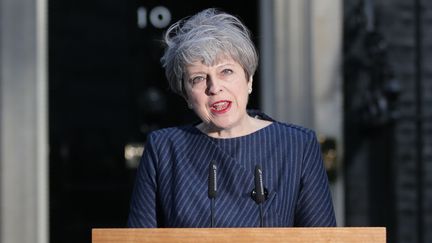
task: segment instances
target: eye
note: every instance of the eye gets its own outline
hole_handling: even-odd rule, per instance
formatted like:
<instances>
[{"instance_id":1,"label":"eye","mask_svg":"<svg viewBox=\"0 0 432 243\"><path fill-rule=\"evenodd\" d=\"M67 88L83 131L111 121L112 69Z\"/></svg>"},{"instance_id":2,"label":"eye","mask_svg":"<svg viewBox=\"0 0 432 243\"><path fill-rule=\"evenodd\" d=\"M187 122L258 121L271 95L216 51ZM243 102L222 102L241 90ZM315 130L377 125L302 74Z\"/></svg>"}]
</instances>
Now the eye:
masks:
<instances>
[{"instance_id":1,"label":"eye","mask_svg":"<svg viewBox=\"0 0 432 243\"><path fill-rule=\"evenodd\" d=\"M234 73L233 72L233 70L229 69L223 69L222 72L222 74L227 75Z\"/></svg>"},{"instance_id":2,"label":"eye","mask_svg":"<svg viewBox=\"0 0 432 243\"><path fill-rule=\"evenodd\" d=\"M203 76L195 76L197 77L192 77L190 80L190 81L192 84L196 84L206 80L207 79Z\"/></svg>"}]
</instances>

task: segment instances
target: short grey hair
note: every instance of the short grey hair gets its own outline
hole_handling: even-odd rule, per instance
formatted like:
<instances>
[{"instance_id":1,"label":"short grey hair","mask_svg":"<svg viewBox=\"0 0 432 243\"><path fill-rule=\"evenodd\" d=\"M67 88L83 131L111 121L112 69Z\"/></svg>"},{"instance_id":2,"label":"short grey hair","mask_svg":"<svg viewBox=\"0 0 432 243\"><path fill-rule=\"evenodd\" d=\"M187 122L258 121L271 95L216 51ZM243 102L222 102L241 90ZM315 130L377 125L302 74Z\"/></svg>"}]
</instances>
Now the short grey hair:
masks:
<instances>
[{"instance_id":1,"label":"short grey hair","mask_svg":"<svg viewBox=\"0 0 432 243\"><path fill-rule=\"evenodd\" d=\"M255 47L251 39L250 32L246 26L236 17L232 15L210 7L190 17L182 19L169 27L165 34L164 39L166 46L164 54L161 60L167 78L171 89L176 93L185 97L183 78L185 73L186 66L200 60L206 65L214 65L222 56L228 56L241 65L245 71L247 80L255 73L258 63L258 55Z\"/></svg>"}]
</instances>

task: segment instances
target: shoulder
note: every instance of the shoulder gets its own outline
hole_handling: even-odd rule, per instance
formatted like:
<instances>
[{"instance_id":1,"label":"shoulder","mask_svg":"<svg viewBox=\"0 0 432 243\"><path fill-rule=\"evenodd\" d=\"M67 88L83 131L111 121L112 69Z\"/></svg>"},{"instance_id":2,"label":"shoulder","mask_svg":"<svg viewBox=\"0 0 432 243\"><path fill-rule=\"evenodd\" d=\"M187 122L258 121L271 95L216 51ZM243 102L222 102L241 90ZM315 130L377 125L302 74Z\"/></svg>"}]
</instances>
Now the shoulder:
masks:
<instances>
[{"instance_id":1,"label":"shoulder","mask_svg":"<svg viewBox=\"0 0 432 243\"><path fill-rule=\"evenodd\" d=\"M286 123L275 121L272 127L277 133L280 133L292 136L308 138L309 139L315 139L316 135L315 136L315 131L309 128L289 123Z\"/></svg>"},{"instance_id":2,"label":"shoulder","mask_svg":"<svg viewBox=\"0 0 432 243\"><path fill-rule=\"evenodd\" d=\"M272 125L268 127L270 131L276 133L280 133L289 135L302 136L312 138L316 137L315 136L315 132L311 129L298 125L290 123L286 123L282 122L276 120L264 113L258 110L248 110L248 114L253 117L259 119L273 122L273 124Z\"/></svg>"}]
</instances>

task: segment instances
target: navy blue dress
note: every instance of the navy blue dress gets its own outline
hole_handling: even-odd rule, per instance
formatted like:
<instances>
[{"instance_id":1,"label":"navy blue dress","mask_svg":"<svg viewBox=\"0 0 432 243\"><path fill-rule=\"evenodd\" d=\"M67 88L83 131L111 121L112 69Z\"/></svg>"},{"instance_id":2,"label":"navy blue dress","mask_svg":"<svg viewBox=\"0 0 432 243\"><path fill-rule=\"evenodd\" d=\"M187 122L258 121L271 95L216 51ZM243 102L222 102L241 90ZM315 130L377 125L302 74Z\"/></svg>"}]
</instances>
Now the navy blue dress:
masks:
<instances>
[{"instance_id":1,"label":"navy blue dress","mask_svg":"<svg viewBox=\"0 0 432 243\"><path fill-rule=\"evenodd\" d=\"M131 202L128 226L133 228L150 227L210 227L211 209L211 201L208 197L208 173L209 163L214 160L217 164L217 180L218 194L214 202L214 227L260 227L260 212L258 204L251 198L251 192L254 188L254 167L260 165L263 172L263 183L269 195L263 205L263 223L265 227L318 226L335 226L336 222L327 178L321 157L320 148L314 132L302 127L273 121L271 125L246 136L226 139L214 138L205 135L192 125L188 126L168 128L155 131L149 135L138 170Z\"/></svg>"}]
</instances>

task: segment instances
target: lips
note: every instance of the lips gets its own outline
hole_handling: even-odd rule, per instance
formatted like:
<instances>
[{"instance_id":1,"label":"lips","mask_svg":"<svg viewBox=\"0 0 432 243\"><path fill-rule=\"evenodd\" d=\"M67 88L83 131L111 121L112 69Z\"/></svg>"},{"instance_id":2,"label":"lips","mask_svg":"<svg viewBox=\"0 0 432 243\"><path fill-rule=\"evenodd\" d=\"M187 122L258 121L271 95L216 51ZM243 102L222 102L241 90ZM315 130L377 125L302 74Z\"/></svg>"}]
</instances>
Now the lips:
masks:
<instances>
[{"instance_id":1,"label":"lips","mask_svg":"<svg viewBox=\"0 0 432 243\"><path fill-rule=\"evenodd\" d=\"M227 100L220 100L222 101L218 101L210 105L210 108L211 112L218 114L221 114L226 112L230 109L232 102Z\"/></svg>"}]
</instances>

